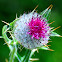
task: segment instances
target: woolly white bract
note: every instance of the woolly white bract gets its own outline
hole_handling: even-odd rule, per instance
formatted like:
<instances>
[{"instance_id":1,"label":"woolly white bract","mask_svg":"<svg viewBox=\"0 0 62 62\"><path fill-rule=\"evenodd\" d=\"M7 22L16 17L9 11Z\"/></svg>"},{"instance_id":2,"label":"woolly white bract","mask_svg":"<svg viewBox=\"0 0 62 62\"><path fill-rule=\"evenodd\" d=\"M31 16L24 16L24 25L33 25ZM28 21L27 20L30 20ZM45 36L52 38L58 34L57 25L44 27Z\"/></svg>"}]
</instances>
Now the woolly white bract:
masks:
<instances>
[{"instance_id":1,"label":"woolly white bract","mask_svg":"<svg viewBox=\"0 0 62 62\"><path fill-rule=\"evenodd\" d=\"M36 17L38 16L36 15L41 16L36 13L32 14L34 13L30 13L28 14L24 14L20 17L22 18L19 18L19 20L15 22L15 26L13 27L16 27L14 33L15 38L19 41L20 41L21 44L26 48L31 49L35 49L35 48L43 46L45 43L45 46L48 42L50 36L46 36L46 38L42 39L43 38L37 39L33 38L32 40L31 35L28 34L28 32L30 29L28 25L27 24L31 21L29 21L32 17ZM50 32L49 33L50 30L49 29L49 27L47 32L49 35ZM46 19L42 18L42 19L46 21Z\"/></svg>"}]
</instances>

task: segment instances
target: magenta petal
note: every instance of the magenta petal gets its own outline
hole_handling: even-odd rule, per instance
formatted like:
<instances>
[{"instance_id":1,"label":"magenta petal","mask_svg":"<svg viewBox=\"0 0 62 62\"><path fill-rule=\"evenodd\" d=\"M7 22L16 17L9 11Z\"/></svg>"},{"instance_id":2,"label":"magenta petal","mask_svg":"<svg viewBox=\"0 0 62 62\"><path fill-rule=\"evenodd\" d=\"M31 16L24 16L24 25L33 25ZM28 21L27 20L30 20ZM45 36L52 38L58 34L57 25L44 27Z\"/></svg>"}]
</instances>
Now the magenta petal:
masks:
<instances>
[{"instance_id":1,"label":"magenta petal","mask_svg":"<svg viewBox=\"0 0 62 62\"><path fill-rule=\"evenodd\" d=\"M41 17L36 17L38 18L32 18L29 23L28 25L30 29L29 32L30 35L32 35L31 39L32 38L33 40L33 37L37 39L39 39L39 37L44 38L45 38L45 37L47 33L48 29L46 29L50 26L46 26L49 24L45 23L47 22L41 19L39 18Z\"/></svg>"}]
</instances>

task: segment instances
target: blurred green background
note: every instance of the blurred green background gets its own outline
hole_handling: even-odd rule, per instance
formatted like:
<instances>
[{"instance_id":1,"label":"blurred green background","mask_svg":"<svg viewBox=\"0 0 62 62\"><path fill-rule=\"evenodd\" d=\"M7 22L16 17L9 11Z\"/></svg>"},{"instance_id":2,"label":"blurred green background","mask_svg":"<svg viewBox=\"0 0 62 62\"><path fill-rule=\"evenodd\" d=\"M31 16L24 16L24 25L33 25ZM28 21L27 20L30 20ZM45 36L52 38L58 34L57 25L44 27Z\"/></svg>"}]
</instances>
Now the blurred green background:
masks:
<instances>
[{"instance_id":1,"label":"blurred green background","mask_svg":"<svg viewBox=\"0 0 62 62\"><path fill-rule=\"evenodd\" d=\"M3 25L4 27L4 23L1 22L3 20L7 22L11 22L15 19L16 15L17 12L18 17L24 13L24 12L27 13L31 12L37 5L39 5L37 9L38 10L38 14L39 13L45 9L51 4L53 5L53 8L51 13L50 20L49 22L56 21L54 23L49 26L54 27L55 27L55 28L59 26L61 26L61 28L57 29L55 32L59 33L61 36L62 34L62 0L0 0L0 35L1 37L2 29ZM40 59L41 60L35 62L62 62L62 38L58 37L51 37L51 40L52 42L48 44L52 46L49 47L55 51L51 51L39 50L39 53L36 52L36 53L32 56L36 58L36 57ZM5 43L3 39L0 39L0 62L5 62L5 59L8 59L9 61L9 51L10 53L8 46L3 44ZM18 62L16 59L15 62Z\"/></svg>"}]
</instances>

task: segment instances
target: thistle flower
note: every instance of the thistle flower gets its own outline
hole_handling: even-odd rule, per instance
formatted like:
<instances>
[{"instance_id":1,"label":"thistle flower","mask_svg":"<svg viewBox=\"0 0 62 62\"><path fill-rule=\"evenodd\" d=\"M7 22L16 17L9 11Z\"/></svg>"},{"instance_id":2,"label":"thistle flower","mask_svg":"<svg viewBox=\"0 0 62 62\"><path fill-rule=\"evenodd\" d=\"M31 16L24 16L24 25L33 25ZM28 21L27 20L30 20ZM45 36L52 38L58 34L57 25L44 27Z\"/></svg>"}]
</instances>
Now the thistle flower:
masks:
<instances>
[{"instance_id":1,"label":"thistle flower","mask_svg":"<svg viewBox=\"0 0 62 62\"><path fill-rule=\"evenodd\" d=\"M4 38L6 43L7 44L9 48L11 53L12 53L10 58L10 62L12 62L14 60L15 56L16 56L19 61L20 62L26 62L27 60L28 59L28 62L29 62L29 60L33 60L31 61L35 60L39 60L37 59L32 59L31 57L34 53L36 51L39 49L49 50L54 51L50 49L49 48L47 44L48 42L49 44L50 36L55 36L62 37L62 36L61 36L53 31L57 29L60 27L60 26L54 29L52 28L54 27L50 27L50 24L52 24L54 21L50 23L49 24L48 21L52 7L52 5L50 5L50 6L39 14L35 11L37 7L31 12L27 14L24 13L23 15L18 18L16 16L16 19L12 22L10 24L6 22L2 21L3 22L7 24L7 25L4 26L2 30L2 36L0 36L0 38ZM29 54L30 55L27 55L28 57L27 59L25 54L22 58L17 52L17 43L19 43L24 47L25 47L27 51L28 49L31 50L31 54L30 52L29 50ZM9 32L12 38L13 39L8 38L7 33L8 32ZM28 54L28 52L26 53L27 54ZM10 26L7 26L8 25Z\"/></svg>"},{"instance_id":2,"label":"thistle flower","mask_svg":"<svg viewBox=\"0 0 62 62\"><path fill-rule=\"evenodd\" d=\"M18 21L17 20L14 27L16 27L14 31L14 34L16 39L21 42L20 42L25 48L28 48L28 49L35 49L35 48L43 46L43 45L48 43L49 38L50 37L49 34L50 34L50 31L51 30L48 23L47 23L47 20L44 18L42 16L36 13L23 14L21 17ZM17 26L17 27L16 26Z\"/></svg>"},{"instance_id":3,"label":"thistle flower","mask_svg":"<svg viewBox=\"0 0 62 62\"><path fill-rule=\"evenodd\" d=\"M28 14L24 14L19 18L18 19L15 23L14 26L14 35L17 40L18 41L19 41L22 46L28 49L34 49L39 48L45 45L47 45L47 44L50 39L49 37L52 35L54 34L52 34L53 30L51 30L51 26L50 28L47 18L47 17L44 17L45 11L47 12L47 16L49 15L49 11L51 10L52 6L52 5L46 9L42 14L43 15L36 13L38 12L32 11L32 12Z\"/></svg>"}]
</instances>

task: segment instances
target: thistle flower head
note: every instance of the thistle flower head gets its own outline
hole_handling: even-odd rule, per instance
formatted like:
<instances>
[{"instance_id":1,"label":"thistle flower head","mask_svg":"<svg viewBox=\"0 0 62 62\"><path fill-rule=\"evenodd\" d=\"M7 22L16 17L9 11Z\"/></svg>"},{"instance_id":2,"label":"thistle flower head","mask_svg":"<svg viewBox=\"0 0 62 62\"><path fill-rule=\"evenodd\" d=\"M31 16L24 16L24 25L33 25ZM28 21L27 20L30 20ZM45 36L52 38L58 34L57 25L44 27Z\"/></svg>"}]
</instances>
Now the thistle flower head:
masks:
<instances>
[{"instance_id":1,"label":"thistle flower head","mask_svg":"<svg viewBox=\"0 0 62 62\"><path fill-rule=\"evenodd\" d=\"M33 11L31 13L28 14L23 14L20 18L18 18L18 20L15 22L14 27L16 29L14 30L14 36L15 36L16 40L20 42L22 46L24 46L25 48L28 48L28 49L35 49L35 48L42 47L42 46L47 45L48 42L50 38L49 37L51 36L60 36L60 35L58 35L57 33L53 32L53 30L51 30L51 27L49 25L47 18L48 17L52 7L50 8L50 6L47 9L43 11L42 14L38 14L37 12L34 12ZM46 18L45 15L46 15ZM49 9L50 8L50 9Z\"/></svg>"},{"instance_id":2,"label":"thistle flower head","mask_svg":"<svg viewBox=\"0 0 62 62\"><path fill-rule=\"evenodd\" d=\"M50 36L55 36L62 37L62 36L61 36L53 31L57 29L60 27L60 26L54 29L49 26L49 25L53 23L54 22L48 23L48 19L51 11L52 5L49 6L49 7L39 14L36 12L34 12L37 7L30 13L26 14L24 14L18 18L16 16L16 19L12 22L10 24L4 21L1 22L3 22L7 24L7 25L4 26L2 30L2 36L0 36L0 38L4 38L6 43L7 43L8 46L12 54L11 55L10 62L14 61L13 60L13 57L17 57L17 58L19 61L20 62L22 61L23 62L27 61L27 60L29 56L29 59L28 62L29 62L30 59L30 61L33 60L31 61L35 60L39 60L37 59L32 59L31 57L34 53L34 52L39 50L37 49L41 49L53 51L51 48L50 50L47 44L49 42L50 38ZM27 53L22 57L20 58L19 54L17 52L17 46L18 44L19 46L18 41L23 47L28 48L26 49ZM8 32L9 32L11 36L11 38L8 38L7 33ZM27 55L26 54L28 54L28 51L30 56ZM27 49L30 49L29 52ZM30 51L31 49L31 54L30 55ZM25 57L27 56L27 58ZM10 26L7 26L8 25Z\"/></svg>"},{"instance_id":3,"label":"thistle flower head","mask_svg":"<svg viewBox=\"0 0 62 62\"><path fill-rule=\"evenodd\" d=\"M27 14L23 14L19 20L17 22L16 20L15 26L17 26L15 29L14 33L15 37L19 42L20 40L20 42L23 46L27 48L32 49L43 46L45 44L47 44L50 36L49 37L50 31L49 33L50 29L50 28L47 22L47 20L40 15L35 12L34 14L32 13Z\"/></svg>"}]
</instances>

